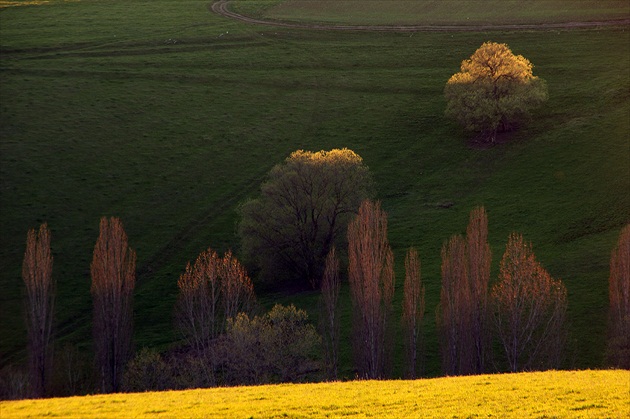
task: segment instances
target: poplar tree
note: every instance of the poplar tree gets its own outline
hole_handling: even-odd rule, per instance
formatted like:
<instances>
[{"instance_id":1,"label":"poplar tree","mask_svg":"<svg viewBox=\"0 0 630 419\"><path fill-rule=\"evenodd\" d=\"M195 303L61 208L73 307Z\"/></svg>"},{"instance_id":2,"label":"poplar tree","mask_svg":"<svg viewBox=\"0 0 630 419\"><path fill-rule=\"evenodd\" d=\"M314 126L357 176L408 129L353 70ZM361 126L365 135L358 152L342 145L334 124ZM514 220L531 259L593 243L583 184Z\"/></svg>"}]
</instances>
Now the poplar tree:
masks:
<instances>
[{"instance_id":1,"label":"poplar tree","mask_svg":"<svg viewBox=\"0 0 630 419\"><path fill-rule=\"evenodd\" d=\"M611 254L609 285L609 330L607 355L609 365L630 370L630 223L622 229L617 243Z\"/></svg>"},{"instance_id":2,"label":"poplar tree","mask_svg":"<svg viewBox=\"0 0 630 419\"><path fill-rule=\"evenodd\" d=\"M403 315L402 319L403 325L405 353L406 375L413 380L418 374L418 365L421 364L422 342L422 325L425 307L425 290L421 280L420 262L417 251L413 248L409 248L405 260L405 274L403 308Z\"/></svg>"},{"instance_id":3,"label":"poplar tree","mask_svg":"<svg viewBox=\"0 0 630 419\"><path fill-rule=\"evenodd\" d=\"M29 368L31 392L34 397L45 397L52 364L52 329L55 292L55 284L52 278L53 257L51 253L50 242L50 232L46 223L40 226L38 233L33 229L28 231L22 270L22 275L26 288L26 322L28 339Z\"/></svg>"},{"instance_id":4,"label":"poplar tree","mask_svg":"<svg viewBox=\"0 0 630 419\"><path fill-rule=\"evenodd\" d=\"M92 281L91 292L93 299L93 329L95 345L96 362L101 381L101 390L106 393L119 391L124 368L132 353L133 318L132 305L135 280L136 253L128 245L128 240L121 221L115 217L108 218L102 217L100 223L100 232L94 249L91 270Z\"/></svg>"},{"instance_id":5,"label":"poplar tree","mask_svg":"<svg viewBox=\"0 0 630 419\"><path fill-rule=\"evenodd\" d=\"M356 366L362 376L370 379L383 378L391 367L392 329L389 324L391 313L395 282L393 264L393 255L387 239L387 217L385 212L381 210L380 204L366 200L361 204L358 214L348 226L349 277L351 296L353 304L353 350Z\"/></svg>"}]
</instances>

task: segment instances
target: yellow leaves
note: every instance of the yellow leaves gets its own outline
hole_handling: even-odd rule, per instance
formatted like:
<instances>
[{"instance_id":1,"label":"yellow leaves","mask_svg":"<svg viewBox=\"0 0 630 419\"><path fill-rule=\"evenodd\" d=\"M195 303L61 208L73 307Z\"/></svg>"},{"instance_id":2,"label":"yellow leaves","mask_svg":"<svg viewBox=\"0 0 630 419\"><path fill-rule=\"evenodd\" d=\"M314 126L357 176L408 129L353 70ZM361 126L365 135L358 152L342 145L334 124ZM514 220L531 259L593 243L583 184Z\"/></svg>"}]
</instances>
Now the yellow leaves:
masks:
<instances>
[{"instance_id":1,"label":"yellow leaves","mask_svg":"<svg viewBox=\"0 0 630 419\"><path fill-rule=\"evenodd\" d=\"M533 66L527 59L520 55L515 56L507 45L490 42L485 42L469 59L462 62L460 74L465 75L453 80L454 75L449 82L465 82L462 80L467 80L471 82L482 79L486 79L496 81L503 79L520 82L525 82L534 78L532 71Z\"/></svg>"},{"instance_id":2,"label":"yellow leaves","mask_svg":"<svg viewBox=\"0 0 630 419\"><path fill-rule=\"evenodd\" d=\"M507 45L487 41L467 60L462 61L460 71L449 78L444 91L447 101L446 114L455 119L468 130L480 132L492 143L495 139L498 132L509 131L519 122L528 116L530 110L538 106L547 99L546 83L532 74L533 65L521 55L514 55Z\"/></svg>"},{"instance_id":3,"label":"yellow leaves","mask_svg":"<svg viewBox=\"0 0 630 419\"><path fill-rule=\"evenodd\" d=\"M354 164L358 165L362 163L362 158L352 150L345 148L341 149L333 149L329 151L322 150L318 152L314 152L302 150L298 150L292 153L287 159L287 163L294 162L301 162L315 165L332 164L338 163L339 164Z\"/></svg>"}]
</instances>

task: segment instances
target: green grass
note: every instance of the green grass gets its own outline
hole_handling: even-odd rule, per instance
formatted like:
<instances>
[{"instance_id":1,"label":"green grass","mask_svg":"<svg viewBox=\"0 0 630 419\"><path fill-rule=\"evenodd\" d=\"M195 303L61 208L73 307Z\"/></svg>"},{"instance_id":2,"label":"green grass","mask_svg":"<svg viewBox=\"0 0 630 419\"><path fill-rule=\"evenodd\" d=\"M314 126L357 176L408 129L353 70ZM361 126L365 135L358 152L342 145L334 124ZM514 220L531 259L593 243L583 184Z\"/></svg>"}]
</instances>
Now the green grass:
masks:
<instances>
[{"instance_id":1,"label":"green grass","mask_svg":"<svg viewBox=\"0 0 630 419\"><path fill-rule=\"evenodd\" d=\"M520 418L561 417L579 418L596 417L622 418L630 409L627 393L630 380L629 371L572 371L512 374L430 379L411 381L360 381L313 384L243 387L150 393L102 395L53 399L0 402L0 408L4 415L13 418L41 417L88 418L148 417L227 418L272 418L289 417L293 418L356 417L402 418L417 417L435 418L456 417L516 417Z\"/></svg>"},{"instance_id":2,"label":"green grass","mask_svg":"<svg viewBox=\"0 0 630 419\"><path fill-rule=\"evenodd\" d=\"M244 0L234 3L235 10L247 15L271 19L305 22L320 22L332 24L367 24L380 25L395 24L410 25L414 24L431 25L478 25L552 23L622 19L630 17L630 6L626 0L463 0L272 0Z\"/></svg>"},{"instance_id":3,"label":"green grass","mask_svg":"<svg viewBox=\"0 0 630 419\"><path fill-rule=\"evenodd\" d=\"M209 246L221 252L239 247L236 229L238 204L255 193L268 170L298 148L314 150L348 147L360 154L372 172L383 207L389 214L389 235L397 261L399 290L402 286L404 252L412 244L419 249L427 295L426 329L427 375L440 374L434 319L440 284L440 248L445 238L464 231L470 209L484 203L489 213L494 279L508 234L515 229L533 242L536 255L553 276L563 278L568 288L572 338L568 352L567 367L596 367L602 364L606 325L608 258L622 225L630 220L629 93L630 41L627 27L594 30L469 33L339 33L259 27L231 21L208 12L208 1L157 0L143 1L102 0L74 2L54 1L38 6L8 7L0 10L0 289L0 365L21 362L26 357L20 272L27 230L46 220L51 228L55 278L58 282L57 336L89 348L91 311L89 266L101 215L119 215L138 254L138 282L134 305L137 346L169 346L177 337L172 328L172 308L177 292L176 281L188 261ZM465 59L486 40L505 42L536 65L534 72L548 81L550 100L510 141L489 149L469 148L459 127L444 118L443 85ZM317 294L260 296L264 305L292 302L316 315ZM344 374L352 376L349 353L350 301L344 298ZM449 201L455 204L446 210L439 204Z\"/></svg>"}]
</instances>

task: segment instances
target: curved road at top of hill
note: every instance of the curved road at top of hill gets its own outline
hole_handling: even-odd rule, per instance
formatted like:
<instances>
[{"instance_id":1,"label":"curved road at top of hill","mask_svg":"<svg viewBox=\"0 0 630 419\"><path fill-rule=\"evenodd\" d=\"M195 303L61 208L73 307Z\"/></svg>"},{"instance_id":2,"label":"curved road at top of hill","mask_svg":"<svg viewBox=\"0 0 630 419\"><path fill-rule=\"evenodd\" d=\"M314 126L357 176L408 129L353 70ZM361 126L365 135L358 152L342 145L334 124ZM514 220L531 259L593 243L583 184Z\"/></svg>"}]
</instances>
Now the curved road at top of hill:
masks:
<instances>
[{"instance_id":1,"label":"curved road at top of hill","mask_svg":"<svg viewBox=\"0 0 630 419\"><path fill-rule=\"evenodd\" d=\"M400 32L454 32L500 30L546 30L580 28L594 28L602 26L617 26L630 24L630 18L626 19L594 21L552 23L524 24L473 25L332 25L289 22L259 19L239 14L228 9L229 0L218 0L211 4L211 10L216 14L250 24L278 27L302 29L346 31Z\"/></svg>"}]
</instances>

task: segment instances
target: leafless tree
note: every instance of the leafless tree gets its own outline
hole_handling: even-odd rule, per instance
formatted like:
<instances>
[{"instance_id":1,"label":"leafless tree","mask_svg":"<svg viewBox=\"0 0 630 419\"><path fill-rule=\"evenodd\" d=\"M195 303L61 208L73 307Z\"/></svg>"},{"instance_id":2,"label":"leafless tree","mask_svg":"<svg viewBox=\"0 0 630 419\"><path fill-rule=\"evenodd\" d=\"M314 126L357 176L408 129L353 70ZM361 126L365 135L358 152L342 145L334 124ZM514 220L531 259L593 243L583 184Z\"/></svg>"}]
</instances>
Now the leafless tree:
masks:
<instances>
[{"instance_id":1,"label":"leafless tree","mask_svg":"<svg viewBox=\"0 0 630 419\"><path fill-rule=\"evenodd\" d=\"M128 245L128 240L121 221L115 217L108 219L104 216L100 222L100 233L94 249L91 271L92 280L91 291L93 299L93 325L97 366L100 374L102 392L119 392L124 367L131 355L132 349L133 321L132 305L135 282L135 272L136 254Z\"/></svg>"},{"instance_id":2,"label":"leafless tree","mask_svg":"<svg viewBox=\"0 0 630 419\"><path fill-rule=\"evenodd\" d=\"M26 248L23 262L22 275L26 288L26 322L28 337L30 383L32 395L36 397L43 397L46 393L48 383L50 375L52 360L52 329L55 292L55 285L52 279L52 273L53 259L50 246L50 232L46 223L40 226L37 234L34 229L28 230Z\"/></svg>"},{"instance_id":3,"label":"leafless tree","mask_svg":"<svg viewBox=\"0 0 630 419\"><path fill-rule=\"evenodd\" d=\"M224 313L224 322L221 330L225 329L227 319L233 318L240 312L249 312L255 299L253 285L245 269L233 255L231 251L228 251L220 262L218 272L221 279L220 283L221 297L223 303Z\"/></svg>"},{"instance_id":4,"label":"leafless tree","mask_svg":"<svg viewBox=\"0 0 630 419\"><path fill-rule=\"evenodd\" d=\"M324 273L321 285L321 320L327 375L329 379L337 379L339 363L339 316L340 316L338 303L339 303L340 282L339 271L339 260L336 255L336 248L333 246L326 259Z\"/></svg>"},{"instance_id":5,"label":"leafless tree","mask_svg":"<svg viewBox=\"0 0 630 419\"><path fill-rule=\"evenodd\" d=\"M474 349L471 373L478 374L485 372L491 345L491 337L488 306L488 292L492 257L490 246L488 242L488 218L484 207L477 207L471 211L466 235L468 259L468 269L470 293L469 301L471 305L471 332Z\"/></svg>"},{"instance_id":6,"label":"leafless tree","mask_svg":"<svg viewBox=\"0 0 630 419\"><path fill-rule=\"evenodd\" d=\"M443 370L446 375L460 375L469 373L473 349L470 331L470 290L468 286L468 270L466 252L466 242L462 236L457 235L452 237L442 246L442 282L440 298L437 314L437 322L440 338Z\"/></svg>"},{"instance_id":7,"label":"leafless tree","mask_svg":"<svg viewBox=\"0 0 630 419\"><path fill-rule=\"evenodd\" d=\"M419 352L422 353L422 325L425 307L425 290L421 279L420 262L417 251L413 248L410 248L407 253L405 261L405 276L404 289L403 312L403 323L407 376L412 379L416 377L418 373L417 369L419 362Z\"/></svg>"},{"instance_id":8,"label":"leafless tree","mask_svg":"<svg viewBox=\"0 0 630 419\"><path fill-rule=\"evenodd\" d=\"M502 344L510 371L537 370L558 367L563 351L566 338L565 323L567 304L567 291L562 281L553 279L545 269L536 261L530 244L525 242L520 234L511 233L500 266L499 281L493 287L491 296L493 308L493 316L499 338Z\"/></svg>"},{"instance_id":9,"label":"leafless tree","mask_svg":"<svg viewBox=\"0 0 630 419\"><path fill-rule=\"evenodd\" d=\"M609 297L610 301L609 314L609 332L607 356L609 365L622 368L630 369L630 223L622 229L616 246L613 250L611 256L609 284Z\"/></svg>"},{"instance_id":10,"label":"leafless tree","mask_svg":"<svg viewBox=\"0 0 630 419\"><path fill-rule=\"evenodd\" d=\"M391 330L388 323L391 317L391 306L394 290L393 254L387 240L387 216L381 209L380 204L366 200L360 206L358 216L348 225L349 261L349 277L354 316L353 325L353 346L355 359L360 375L369 378L382 378L386 373L391 361L389 359L392 347Z\"/></svg>"},{"instance_id":11,"label":"leafless tree","mask_svg":"<svg viewBox=\"0 0 630 419\"><path fill-rule=\"evenodd\" d=\"M453 375L479 374L485 371L490 346L490 330L488 322L488 287L491 263L491 253L487 238L487 215L483 207L476 207L470 214L466 237L454 236L442 247L442 288L440 305L438 309L438 324L441 338L443 365L446 374Z\"/></svg>"},{"instance_id":12,"label":"leafless tree","mask_svg":"<svg viewBox=\"0 0 630 419\"><path fill-rule=\"evenodd\" d=\"M199 255L192 266L188 263L185 271L178 280L179 294L176 310L176 318L178 327L190 345L198 355L202 356L208 361L212 361L214 357L212 342L225 330L228 320L234 318L240 312L248 312L255 300L253 285L244 268L233 255L231 251L226 252L221 259L212 249L208 249Z\"/></svg>"},{"instance_id":13,"label":"leafless tree","mask_svg":"<svg viewBox=\"0 0 630 419\"><path fill-rule=\"evenodd\" d=\"M211 342L221 330L219 317L220 303L220 288L218 272L219 258L214 250L208 249L200 254L193 265L188 263L184 272L178 280L179 294L176 313L178 327L197 353L202 353L209 347Z\"/></svg>"}]
</instances>

